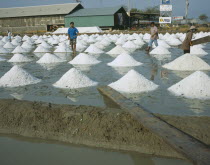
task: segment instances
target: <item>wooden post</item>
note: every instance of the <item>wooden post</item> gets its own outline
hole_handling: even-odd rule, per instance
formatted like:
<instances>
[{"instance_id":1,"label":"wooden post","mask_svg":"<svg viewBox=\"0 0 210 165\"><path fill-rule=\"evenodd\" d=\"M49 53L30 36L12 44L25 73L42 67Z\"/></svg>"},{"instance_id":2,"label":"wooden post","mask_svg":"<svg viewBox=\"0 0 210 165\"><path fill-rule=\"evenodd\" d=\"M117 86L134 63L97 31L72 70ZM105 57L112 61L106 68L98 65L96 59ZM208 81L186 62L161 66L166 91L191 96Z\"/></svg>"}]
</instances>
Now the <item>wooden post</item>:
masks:
<instances>
[{"instance_id":1,"label":"wooden post","mask_svg":"<svg viewBox=\"0 0 210 165\"><path fill-rule=\"evenodd\" d=\"M210 148L205 144L191 136L182 131L167 123L163 120L157 117L151 113L146 110L138 104L133 102L125 97L121 94L113 89L107 86L97 88L102 95L107 97L115 103L122 109L127 111L129 113L146 128L155 134L160 137L175 150L179 153L180 153L187 159L196 165L210 165Z\"/></svg>"}]
</instances>

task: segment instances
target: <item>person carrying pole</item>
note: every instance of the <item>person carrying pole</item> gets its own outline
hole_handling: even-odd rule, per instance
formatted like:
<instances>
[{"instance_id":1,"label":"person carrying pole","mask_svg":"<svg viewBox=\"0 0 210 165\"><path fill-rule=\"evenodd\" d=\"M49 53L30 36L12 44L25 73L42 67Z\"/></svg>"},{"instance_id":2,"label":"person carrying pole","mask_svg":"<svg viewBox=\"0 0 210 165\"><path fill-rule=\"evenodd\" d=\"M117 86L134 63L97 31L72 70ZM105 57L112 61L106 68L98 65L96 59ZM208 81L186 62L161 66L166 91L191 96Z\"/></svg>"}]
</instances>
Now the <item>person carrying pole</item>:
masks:
<instances>
[{"instance_id":1,"label":"person carrying pole","mask_svg":"<svg viewBox=\"0 0 210 165\"><path fill-rule=\"evenodd\" d=\"M189 53L190 53L190 46L192 46L192 41L193 33L197 30L195 26L191 26L189 31L188 31L184 40L181 46L181 48L184 52L184 54Z\"/></svg>"},{"instance_id":2,"label":"person carrying pole","mask_svg":"<svg viewBox=\"0 0 210 165\"><path fill-rule=\"evenodd\" d=\"M76 55L76 43L77 37L79 33L78 29L74 27L74 22L71 22L70 24L70 28L68 30L68 38L70 41L70 43L73 53L74 58Z\"/></svg>"}]
</instances>

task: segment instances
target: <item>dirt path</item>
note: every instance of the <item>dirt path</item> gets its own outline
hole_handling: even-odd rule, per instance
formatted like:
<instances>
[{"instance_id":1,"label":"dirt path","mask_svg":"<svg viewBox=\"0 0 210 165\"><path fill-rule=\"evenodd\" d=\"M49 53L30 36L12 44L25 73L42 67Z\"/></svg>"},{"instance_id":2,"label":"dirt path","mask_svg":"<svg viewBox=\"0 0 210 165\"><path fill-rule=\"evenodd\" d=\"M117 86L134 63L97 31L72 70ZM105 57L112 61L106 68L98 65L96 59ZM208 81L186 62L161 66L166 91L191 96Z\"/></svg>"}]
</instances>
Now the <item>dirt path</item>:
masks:
<instances>
[{"instance_id":1,"label":"dirt path","mask_svg":"<svg viewBox=\"0 0 210 165\"><path fill-rule=\"evenodd\" d=\"M166 156L168 157L183 158L172 149L161 139L146 129L128 114L122 110L118 109L102 108L87 106L58 105L54 105L45 103L13 100L0 100L0 133L16 134L28 137L40 138L54 140L76 144L81 144L89 146L132 151L135 151L148 154L153 154L159 156ZM210 143L210 117L180 117L161 115L157 115L162 119L209 145Z\"/></svg>"}]
</instances>

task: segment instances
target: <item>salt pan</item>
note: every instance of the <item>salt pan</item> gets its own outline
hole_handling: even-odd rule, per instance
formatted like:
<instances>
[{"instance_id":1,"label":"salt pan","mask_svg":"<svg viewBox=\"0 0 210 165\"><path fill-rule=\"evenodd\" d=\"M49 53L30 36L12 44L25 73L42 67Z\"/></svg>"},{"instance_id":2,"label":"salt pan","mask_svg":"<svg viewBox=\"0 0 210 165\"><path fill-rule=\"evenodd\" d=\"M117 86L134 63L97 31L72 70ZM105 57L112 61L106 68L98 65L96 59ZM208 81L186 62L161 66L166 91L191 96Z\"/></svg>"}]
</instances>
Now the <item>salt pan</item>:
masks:
<instances>
[{"instance_id":1,"label":"salt pan","mask_svg":"<svg viewBox=\"0 0 210 165\"><path fill-rule=\"evenodd\" d=\"M85 75L80 71L74 68L72 68L61 77L60 80L59 80L54 84L52 85L58 88L68 88L73 89L89 87L93 86L97 86L98 84L98 83L92 80Z\"/></svg>"},{"instance_id":2,"label":"salt pan","mask_svg":"<svg viewBox=\"0 0 210 165\"><path fill-rule=\"evenodd\" d=\"M41 80L36 78L31 75L26 71L20 67L16 65L14 66L6 73L0 78L0 86L3 87L13 87L24 86L26 85L39 83Z\"/></svg>"},{"instance_id":3,"label":"salt pan","mask_svg":"<svg viewBox=\"0 0 210 165\"><path fill-rule=\"evenodd\" d=\"M169 88L168 89L170 92L177 96L183 96L187 98L194 99L210 99L210 77L204 73L200 71L197 71L192 74Z\"/></svg>"},{"instance_id":4,"label":"salt pan","mask_svg":"<svg viewBox=\"0 0 210 165\"><path fill-rule=\"evenodd\" d=\"M198 57L194 55L188 54L184 54L186 55L183 55L179 57L173 61L164 65L163 64L163 68L166 68L172 70L181 70L185 71L198 70L210 70L210 67L205 61Z\"/></svg>"},{"instance_id":5,"label":"salt pan","mask_svg":"<svg viewBox=\"0 0 210 165\"><path fill-rule=\"evenodd\" d=\"M129 72L120 79L117 81L113 83L109 84L110 87L120 92L125 93L135 93L148 92L154 90L158 88L158 85L157 85L145 78L145 77L134 70L130 70Z\"/></svg>"}]
</instances>

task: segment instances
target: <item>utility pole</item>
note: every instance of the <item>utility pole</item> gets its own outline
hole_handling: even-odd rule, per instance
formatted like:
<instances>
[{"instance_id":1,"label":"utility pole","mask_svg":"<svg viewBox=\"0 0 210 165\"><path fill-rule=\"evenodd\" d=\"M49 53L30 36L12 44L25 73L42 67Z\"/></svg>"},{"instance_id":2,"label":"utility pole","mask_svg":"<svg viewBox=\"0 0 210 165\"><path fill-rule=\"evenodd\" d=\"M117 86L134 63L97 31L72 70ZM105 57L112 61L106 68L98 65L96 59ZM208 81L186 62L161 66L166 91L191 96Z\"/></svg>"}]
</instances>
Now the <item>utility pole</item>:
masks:
<instances>
[{"instance_id":1,"label":"utility pole","mask_svg":"<svg viewBox=\"0 0 210 165\"><path fill-rule=\"evenodd\" d=\"M189 0L186 0L186 6L185 17L186 21L188 17L188 12L189 4Z\"/></svg>"}]
</instances>

